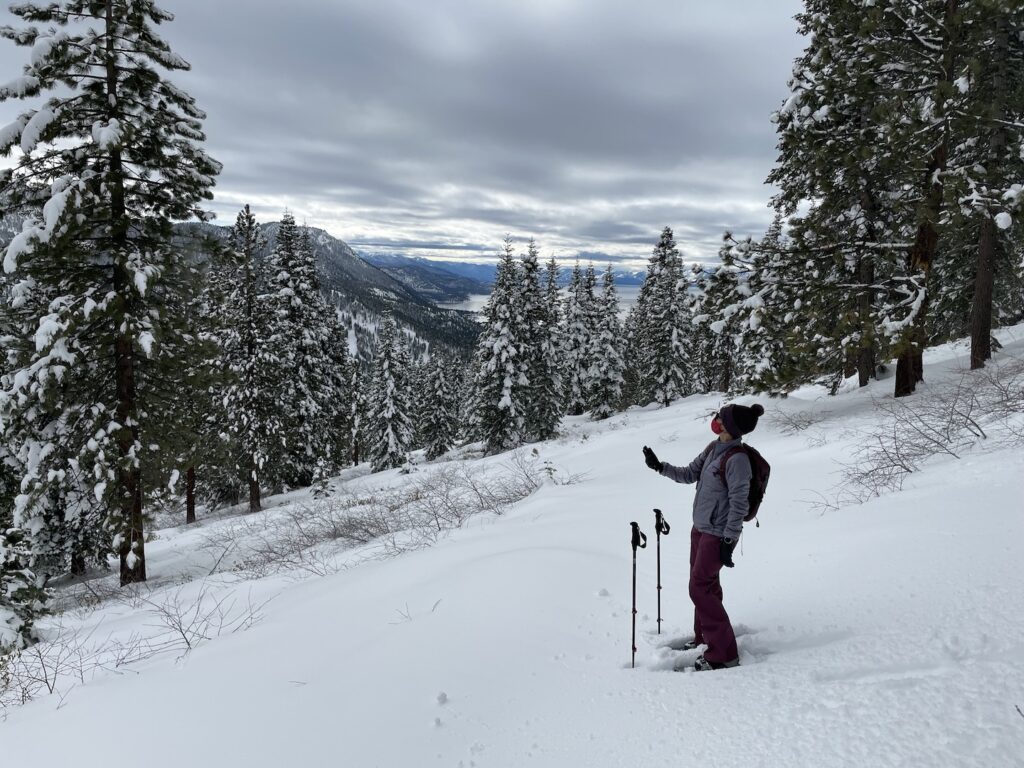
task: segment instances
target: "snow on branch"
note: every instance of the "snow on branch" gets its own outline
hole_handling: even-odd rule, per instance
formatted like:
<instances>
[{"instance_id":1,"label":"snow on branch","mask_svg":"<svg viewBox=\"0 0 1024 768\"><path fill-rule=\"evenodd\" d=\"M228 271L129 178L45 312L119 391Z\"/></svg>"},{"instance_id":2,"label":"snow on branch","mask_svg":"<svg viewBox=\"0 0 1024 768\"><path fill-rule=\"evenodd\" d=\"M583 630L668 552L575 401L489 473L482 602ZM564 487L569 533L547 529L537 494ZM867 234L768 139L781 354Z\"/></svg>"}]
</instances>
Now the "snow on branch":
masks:
<instances>
[{"instance_id":1,"label":"snow on branch","mask_svg":"<svg viewBox=\"0 0 1024 768\"><path fill-rule=\"evenodd\" d=\"M11 98L17 98L19 99L38 94L41 83L39 79L32 75L22 75L22 76L0 87L0 102L4 101Z\"/></svg>"},{"instance_id":2,"label":"snow on branch","mask_svg":"<svg viewBox=\"0 0 1024 768\"><path fill-rule=\"evenodd\" d=\"M70 178L66 176L57 180L51 187L51 196L43 208L43 220L29 219L24 222L22 232L15 236L7 247L3 264L5 272L9 274L17 270L18 260L27 254L31 254L38 243L48 243L54 234L67 206L69 198L77 190L77 185L72 184Z\"/></svg>"}]
</instances>

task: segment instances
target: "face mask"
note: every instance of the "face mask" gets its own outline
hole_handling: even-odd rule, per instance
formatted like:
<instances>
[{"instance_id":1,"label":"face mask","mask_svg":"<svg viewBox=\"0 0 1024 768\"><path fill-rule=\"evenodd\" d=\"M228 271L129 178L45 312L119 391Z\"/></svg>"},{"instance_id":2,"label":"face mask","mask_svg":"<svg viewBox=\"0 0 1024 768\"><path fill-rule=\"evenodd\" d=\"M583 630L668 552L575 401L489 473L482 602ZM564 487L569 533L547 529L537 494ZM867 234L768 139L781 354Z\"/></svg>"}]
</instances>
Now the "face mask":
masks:
<instances>
[{"instance_id":1,"label":"face mask","mask_svg":"<svg viewBox=\"0 0 1024 768\"><path fill-rule=\"evenodd\" d=\"M718 417L714 417L711 423L711 429L714 434L719 435L724 431L723 427Z\"/></svg>"}]
</instances>

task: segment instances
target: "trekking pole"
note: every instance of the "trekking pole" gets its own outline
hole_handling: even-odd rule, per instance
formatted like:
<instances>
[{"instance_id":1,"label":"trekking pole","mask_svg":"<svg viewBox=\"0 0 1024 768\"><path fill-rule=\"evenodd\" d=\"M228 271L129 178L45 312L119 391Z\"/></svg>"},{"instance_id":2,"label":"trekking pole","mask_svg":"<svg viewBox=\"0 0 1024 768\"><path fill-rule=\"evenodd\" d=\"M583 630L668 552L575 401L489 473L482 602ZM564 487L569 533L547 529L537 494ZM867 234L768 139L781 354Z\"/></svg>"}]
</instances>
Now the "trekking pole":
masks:
<instances>
[{"instance_id":1,"label":"trekking pole","mask_svg":"<svg viewBox=\"0 0 1024 768\"><path fill-rule=\"evenodd\" d=\"M631 542L633 555L632 558L632 657L631 668L635 668L635 655L637 650L636 643L636 616L637 612L636 605L636 556L637 548L646 548L647 536L639 530L638 522L631 522L632 532L632 537Z\"/></svg>"},{"instance_id":2,"label":"trekking pole","mask_svg":"<svg viewBox=\"0 0 1024 768\"><path fill-rule=\"evenodd\" d=\"M661 535L668 535L670 532L670 526L664 518L660 509L654 508L656 529L657 573L657 633L660 634L662 620L661 615L661 592L662 588L661 581L660 552L660 541Z\"/></svg>"}]
</instances>

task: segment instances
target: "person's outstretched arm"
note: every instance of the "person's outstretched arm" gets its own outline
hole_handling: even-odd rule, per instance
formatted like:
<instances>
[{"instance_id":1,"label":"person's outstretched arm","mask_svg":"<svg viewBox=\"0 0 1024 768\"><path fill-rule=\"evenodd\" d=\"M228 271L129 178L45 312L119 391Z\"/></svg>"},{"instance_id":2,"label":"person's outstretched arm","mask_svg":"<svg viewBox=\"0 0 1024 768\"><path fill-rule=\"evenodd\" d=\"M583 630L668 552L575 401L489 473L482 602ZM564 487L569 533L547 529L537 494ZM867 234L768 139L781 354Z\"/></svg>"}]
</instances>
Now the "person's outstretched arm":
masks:
<instances>
[{"instance_id":1,"label":"person's outstretched arm","mask_svg":"<svg viewBox=\"0 0 1024 768\"><path fill-rule=\"evenodd\" d=\"M707 449L698 455L688 466L680 467L659 461L653 451L645 445L644 452L647 465L664 476L678 483L690 484L695 482L699 479L702 468L708 454Z\"/></svg>"}]
</instances>

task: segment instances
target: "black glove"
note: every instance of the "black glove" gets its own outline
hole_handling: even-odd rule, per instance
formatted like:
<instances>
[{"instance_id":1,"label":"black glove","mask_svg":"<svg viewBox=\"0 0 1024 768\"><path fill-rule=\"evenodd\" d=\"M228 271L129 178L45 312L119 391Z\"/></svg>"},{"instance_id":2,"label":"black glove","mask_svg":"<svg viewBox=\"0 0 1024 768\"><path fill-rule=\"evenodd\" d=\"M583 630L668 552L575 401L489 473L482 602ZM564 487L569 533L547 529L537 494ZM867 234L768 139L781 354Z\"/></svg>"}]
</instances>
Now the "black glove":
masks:
<instances>
[{"instance_id":1,"label":"black glove","mask_svg":"<svg viewBox=\"0 0 1024 768\"><path fill-rule=\"evenodd\" d=\"M653 450L646 446L643 446L643 451L646 463L648 467L660 473L663 468L663 463L659 461Z\"/></svg>"},{"instance_id":2,"label":"black glove","mask_svg":"<svg viewBox=\"0 0 1024 768\"><path fill-rule=\"evenodd\" d=\"M733 561L732 556L739 540L726 537L721 539L720 546L720 559L723 566L733 568L735 564Z\"/></svg>"}]
</instances>

